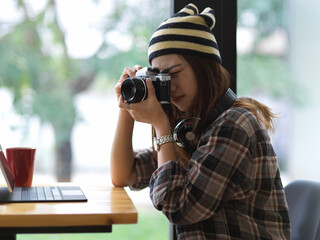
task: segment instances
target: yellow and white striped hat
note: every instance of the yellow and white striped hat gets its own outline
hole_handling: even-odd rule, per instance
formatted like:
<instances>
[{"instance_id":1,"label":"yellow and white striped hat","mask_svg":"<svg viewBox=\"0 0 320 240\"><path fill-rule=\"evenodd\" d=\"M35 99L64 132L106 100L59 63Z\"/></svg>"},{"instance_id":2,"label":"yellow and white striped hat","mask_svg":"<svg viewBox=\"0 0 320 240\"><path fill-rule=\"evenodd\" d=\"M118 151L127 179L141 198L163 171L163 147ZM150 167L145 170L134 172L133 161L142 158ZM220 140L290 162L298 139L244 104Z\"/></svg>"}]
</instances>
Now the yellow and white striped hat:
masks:
<instances>
[{"instance_id":1,"label":"yellow and white striped hat","mask_svg":"<svg viewBox=\"0 0 320 240\"><path fill-rule=\"evenodd\" d=\"M216 39L212 32L212 30L215 25L215 19L214 10L208 7L203 10L200 14L198 9L194 4L190 3L173 16L162 23L153 34L149 43L148 54L150 65L153 58L163 55L172 54L184 54L195 55L208 58L212 58L221 63L221 59L219 50Z\"/></svg>"}]
</instances>

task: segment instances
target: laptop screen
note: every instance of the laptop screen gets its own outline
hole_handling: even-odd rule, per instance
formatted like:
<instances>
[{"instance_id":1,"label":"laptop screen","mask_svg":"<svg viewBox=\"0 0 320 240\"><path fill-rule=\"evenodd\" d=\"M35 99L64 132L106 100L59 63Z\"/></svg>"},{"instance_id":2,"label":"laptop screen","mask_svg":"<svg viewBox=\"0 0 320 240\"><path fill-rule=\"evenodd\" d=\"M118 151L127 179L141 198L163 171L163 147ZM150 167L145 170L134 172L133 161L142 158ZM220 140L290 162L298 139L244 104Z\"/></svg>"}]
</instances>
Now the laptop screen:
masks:
<instances>
[{"instance_id":1,"label":"laptop screen","mask_svg":"<svg viewBox=\"0 0 320 240\"><path fill-rule=\"evenodd\" d=\"M14 177L11 170L8 162L0 145L0 167L2 171L4 177L6 181L10 194L13 191L14 187Z\"/></svg>"}]
</instances>

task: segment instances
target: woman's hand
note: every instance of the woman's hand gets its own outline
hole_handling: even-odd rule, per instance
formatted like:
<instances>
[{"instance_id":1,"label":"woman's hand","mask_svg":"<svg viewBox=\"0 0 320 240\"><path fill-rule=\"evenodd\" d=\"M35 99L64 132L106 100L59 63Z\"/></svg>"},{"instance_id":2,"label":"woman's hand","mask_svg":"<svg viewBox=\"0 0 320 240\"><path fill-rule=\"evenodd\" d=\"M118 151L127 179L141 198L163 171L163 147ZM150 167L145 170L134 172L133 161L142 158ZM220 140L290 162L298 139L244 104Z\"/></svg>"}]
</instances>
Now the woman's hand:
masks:
<instances>
[{"instance_id":1,"label":"woman's hand","mask_svg":"<svg viewBox=\"0 0 320 240\"><path fill-rule=\"evenodd\" d=\"M132 116L128 112L126 108L127 103L123 99L121 96L121 86L124 80L130 77L135 77L136 72L142 67L136 65L133 69L126 67L122 73L120 78L115 87L115 89L119 103L119 108L120 108L117 125L113 141L111 152L111 171L112 183L116 186L120 186L122 187L130 185L134 185L137 181L137 177L136 173L134 169L134 152L132 146L132 138L134 123Z\"/></svg>"},{"instance_id":2,"label":"woman's hand","mask_svg":"<svg viewBox=\"0 0 320 240\"><path fill-rule=\"evenodd\" d=\"M124 81L125 80L129 77L135 77L136 72L142 68L141 66L137 65L135 65L132 70L130 67L125 67L119 80L115 86L115 90L119 104L119 108L122 110L126 110L126 106L127 106L126 102L124 100L121 95L121 86Z\"/></svg>"},{"instance_id":3,"label":"woman's hand","mask_svg":"<svg viewBox=\"0 0 320 240\"><path fill-rule=\"evenodd\" d=\"M168 119L162 107L155 94L155 90L153 85L149 77L146 81L146 83L148 91L148 97L144 100L140 102L136 103L133 103L127 106L127 110L136 121L141 122L148 123L152 125L156 128L161 125L164 121L164 120Z\"/></svg>"},{"instance_id":4,"label":"woman's hand","mask_svg":"<svg viewBox=\"0 0 320 240\"><path fill-rule=\"evenodd\" d=\"M148 90L148 97L144 101L136 103L129 104L125 102L121 95L121 86L124 81L129 77L135 77L136 72L142 68L141 66L135 65L133 69L126 67L123 72L118 82L115 87L116 92L121 112L125 112L129 113L133 120L140 122L148 123L154 126L156 130L159 129L165 129L165 132L170 132L169 122L168 118L163 109L155 94L154 86L149 78L146 82Z\"/></svg>"}]
</instances>

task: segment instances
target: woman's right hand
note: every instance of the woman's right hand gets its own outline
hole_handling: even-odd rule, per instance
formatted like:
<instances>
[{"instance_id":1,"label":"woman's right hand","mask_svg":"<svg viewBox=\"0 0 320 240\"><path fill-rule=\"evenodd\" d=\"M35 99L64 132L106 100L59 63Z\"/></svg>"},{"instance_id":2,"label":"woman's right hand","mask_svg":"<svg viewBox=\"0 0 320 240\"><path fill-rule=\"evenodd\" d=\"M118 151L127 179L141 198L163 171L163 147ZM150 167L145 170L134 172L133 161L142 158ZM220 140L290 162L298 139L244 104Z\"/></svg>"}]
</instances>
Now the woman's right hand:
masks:
<instances>
[{"instance_id":1,"label":"woman's right hand","mask_svg":"<svg viewBox=\"0 0 320 240\"><path fill-rule=\"evenodd\" d=\"M133 69L126 67L123 71L121 76L115 87L116 94L119 102L119 108L120 108L117 125L113 141L111 152L111 172L112 182L114 186L118 186L125 187L123 186L133 185L137 182L137 178L136 174L134 170L134 152L132 146L132 137L134 122L134 120L129 113L126 108L127 104L121 96L121 86L124 81L129 77L135 77L136 72L142 67L136 65Z\"/></svg>"},{"instance_id":2,"label":"woman's right hand","mask_svg":"<svg viewBox=\"0 0 320 240\"><path fill-rule=\"evenodd\" d=\"M119 80L115 86L115 89L120 109L126 110L126 105L127 105L123 98L122 99L121 92L121 87L123 82L129 77L135 77L137 71L141 69L142 69L142 67L138 65L135 65L132 70L130 67L125 67Z\"/></svg>"}]
</instances>

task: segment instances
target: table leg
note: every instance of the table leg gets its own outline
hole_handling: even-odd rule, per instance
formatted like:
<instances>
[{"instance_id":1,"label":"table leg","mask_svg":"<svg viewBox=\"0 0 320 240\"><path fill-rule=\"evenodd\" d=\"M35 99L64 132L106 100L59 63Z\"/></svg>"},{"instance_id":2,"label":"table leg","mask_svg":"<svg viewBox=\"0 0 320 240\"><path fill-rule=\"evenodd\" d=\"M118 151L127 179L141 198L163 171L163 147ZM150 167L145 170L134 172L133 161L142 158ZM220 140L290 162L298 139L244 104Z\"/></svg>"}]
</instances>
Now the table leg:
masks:
<instances>
[{"instance_id":1,"label":"table leg","mask_svg":"<svg viewBox=\"0 0 320 240\"><path fill-rule=\"evenodd\" d=\"M169 240L177 240L176 232L174 224L170 223L169 224Z\"/></svg>"},{"instance_id":2,"label":"table leg","mask_svg":"<svg viewBox=\"0 0 320 240\"><path fill-rule=\"evenodd\" d=\"M16 240L16 234L0 234L0 239L3 240Z\"/></svg>"}]
</instances>

